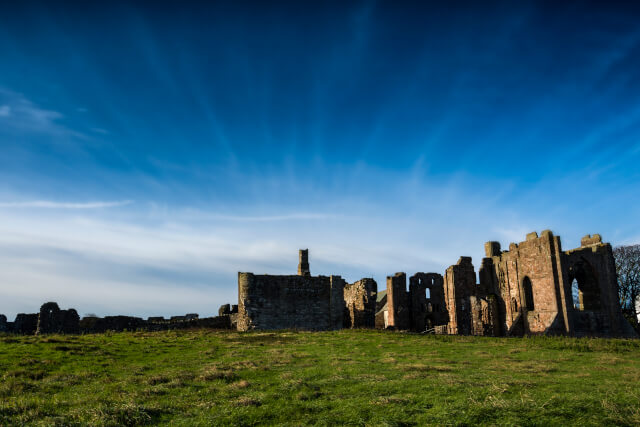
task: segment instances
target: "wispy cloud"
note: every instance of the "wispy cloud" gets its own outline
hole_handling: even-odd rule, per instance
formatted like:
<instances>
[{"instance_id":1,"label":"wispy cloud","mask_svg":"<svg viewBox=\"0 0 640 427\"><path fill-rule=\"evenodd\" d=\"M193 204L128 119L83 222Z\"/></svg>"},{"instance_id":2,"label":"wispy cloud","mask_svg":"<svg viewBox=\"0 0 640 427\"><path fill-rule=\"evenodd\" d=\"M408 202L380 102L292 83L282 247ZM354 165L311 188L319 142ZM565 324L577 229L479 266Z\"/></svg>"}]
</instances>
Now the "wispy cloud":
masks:
<instances>
[{"instance_id":1,"label":"wispy cloud","mask_svg":"<svg viewBox=\"0 0 640 427\"><path fill-rule=\"evenodd\" d=\"M41 201L11 202L0 202L0 208L33 208L56 209L99 209L124 206L134 203L130 200L116 201L99 201L79 203L47 201L39 200Z\"/></svg>"},{"instance_id":2,"label":"wispy cloud","mask_svg":"<svg viewBox=\"0 0 640 427\"><path fill-rule=\"evenodd\" d=\"M80 137L85 137L82 133L76 131L66 126L60 121L65 117L61 112L41 107L20 93L15 92L0 87L0 118L12 118L9 120L3 121L2 126L4 130L15 130L22 134L29 133L42 133L62 135L70 135Z\"/></svg>"},{"instance_id":3,"label":"wispy cloud","mask_svg":"<svg viewBox=\"0 0 640 427\"><path fill-rule=\"evenodd\" d=\"M433 194L443 202L438 210L425 209L431 199L414 196L430 192L414 186L398 196L412 205L388 203L400 211L388 213L386 203L368 206L350 198L346 201L348 208L326 205L323 209L287 212L285 207L266 213L257 206L237 207L228 204L229 212L255 213L246 215L209 212L205 209L158 207L138 203L134 208L119 210L117 216L103 210L86 208L118 205L125 202L66 203L42 201L8 203L12 207L73 207L85 210L0 209L0 265L11 266L0 270L0 311L12 317L19 310L35 310L45 300L56 300L65 307L73 306L82 313L149 315L194 312L209 316L219 305L237 300L237 271L273 274L294 274L297 263L297 248L311 249L312 274L340 274L350 282L366 277L373 277L382 289L385 285L385 277L397 271L432 271L441 272L461 255L471 255L478 264L484 241L490 239L482 229L474 228L467 218L458 214L472 211L466 204L470 202L452 196L448 200ZM485 216L481 207L473 211L475 216ZM445 218L452 226L444 227Z\"/></svg>"},{"instance_id":4,"label":"wispy cloud","mask_svg":"<svg viewBox=\"0 0 640 427\"><path fill-rule=\"evenodd\" d=\"M336 219L340 218L344 219L348 217L342 215L324 214L302 213L291 213L293 214L275 215L252 216L232 215L228 215L210 214L205 216L211 220L233 221L240 222L263 222L280 221L303 220L321 220Z\"/></svg>"}]
</instances>

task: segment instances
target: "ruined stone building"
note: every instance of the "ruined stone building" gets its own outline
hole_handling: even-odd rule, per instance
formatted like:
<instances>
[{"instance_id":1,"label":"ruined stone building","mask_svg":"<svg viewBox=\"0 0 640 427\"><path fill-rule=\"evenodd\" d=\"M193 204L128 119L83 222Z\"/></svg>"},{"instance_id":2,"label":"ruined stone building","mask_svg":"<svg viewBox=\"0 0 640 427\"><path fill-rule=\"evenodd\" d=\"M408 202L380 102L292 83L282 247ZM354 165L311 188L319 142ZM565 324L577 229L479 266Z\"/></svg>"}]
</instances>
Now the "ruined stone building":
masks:
<instances>
[{"instance_id":1,"label":"ruined stone building","mask_svg":"<svg viewBox=\"0 0 640 427\"><path fill-rule=\"evenodd\" d=\"M26 335L60 333L93 333L109 331L182 329L195 327L245 330L258 329L284 329L331 330L346 328L372 328L406 330L425 333L497 336L520 336L534 334L555 334L579 336L636 337L635 331L622 315L618 297L618 287L612 247L598 235L582 237L580 248L562 250L560 238L547 229L539 235L535 232L528 234L523 242L510 244L508 250L502 250L498 242L488 241L484 247L486 256L481 260L477 276L471 257L462 256L442 274L417 272L408 279L404 271L386 278L386 289L378 292L376 281L367 277L349 285L341 276L311 276L307 250L300 250L297 275L258 275L251 273L238 273L238 305L224 304L216 317L200 318L195 312L183 316L142 318L127 316L85 317L80 319L75 309L62 310L53 302L44 304L38 313L19 313L13 322L8 322L6 316L0 314L0 332Z\"/></svg>"},{"instance_id":2,"label":"ruined stone building","mask_svg":"<svg viewBox=\"0 0 640 427\"><path fill-rule=\"evenodd\" d=\"M17 315L14 322L8 322L6 316L0 314L0 333L10 333L18 335L29 335L94 333L130 331L155 331L194 328L223 329L236 328L235 319L237 315L237 305L232 308L228 305L221 307L219 316L202 318L197 313L190 313L183 316L172 316L169 320L162 317L150 317L146 320L139 317L127 316L107 316L102 318L90 314L80 319L75 309L61 310L56 302L49 302L42 305L39 312L30 314L21 313Z\"/></svg>"},{"instance_id":3,"label":"ruined stone building","mask_svg":"<svg viewBox=\"0 0 640 427\"><path fill-rule=\"evenodd\" d=\"M251 273L238 273L238 306L237 329L243 331L253 329L282 329L293 328L315 330L331 330L346 327L374 327L374 322L377 285L373 279L364 279L349 285L339 276L311 276L308 259L308 250L299 250L298 275L258 275Z\"/></svg>"},{"instance_id":4,"label":"ruined stone building","mask_svg":"<svg viewBox=\"0 0 640 427\"><path fill-rule=\"evenodd\" d=\"M42 305L38 317L36 334L63 334L61 333L75 334L79 333L79 323L80 319L76 309L61 310L56 302L49 302Z\"/></svg>"},{"instance_id":5,"label":"ruined stone building","mask_svg":"<svg viewBox=\"0 0 640 427\"><path fill-rule=\"evenodd\" d=\"M364 278L352 284L346 284L344 287L344 298L345 310L343 316L343 327L348 328L375 328L376 301L377 291L377 284L372 278Z\"/></svg>"},{"instance_id":6,"label":"ruined stone building","mask_svg":"<svg viewBox=\"0 0 640 427\"><path fill-rule=\"evenodd\" d=\"M385 294L380 300L376 320L376 327L390 328L420 332L434 330L439 326L446 325L448 319L447 308L445 303L443 285L443 277L437 273L417 273L409 278L409 288L407 292L406 274L402 272L387 277L387 289Z\"/></svg>"},{"instance_id":7,"label":"ruined stone building","mask_svg":"<svg viewBox=\"0 0 640 427\"><path fill-rule=\"evenodd\" d=\"M298 275L286 276L255 275L251 273L239 273L238 330L294 328L320 330L337 329L341 327L370 327L450 334L499 336L519 336L531 334L559 334L575 336L599 336L628 337L635 336L635 332L621 314L612 245L602 242L600 235L584 236L579 248L563 251L559 237L546 230L540 234L531 233L519 244L511 243L508 250L502 251L499 242L485 243L486 257L481 260L478 276L470 257L462 257L445 271L444 277L437 273L417 273L409 278L409 290L405 272L387 277L387 290L377 293L374 279L364 279L349 286L340 276L310 276L307 250L300 251Z\"/></svg>"},{"instance_id":8,"label":"ruined stone building","mask_svg":"<svg viewBox=\"0 0 640 427\"><path fill-rule=\"evenodd\" d=\"M618 289L613 252L610 244L603 243L600 235L588 235L582 238L580 248L562 251L560 238L547 229L539 235L534 232L527 235L525 241L518 244L511 243L508 251L502 251L498 242L485 243L486 258L483 259L479 274L480 281L476 297L483 299L490 298L497 302L496 307L490 304L491 319L493 334L500 335L543 334L563 334L577 336L635 336L630 324L622 317L618 297Z\"/></svg>"}]
</instances>

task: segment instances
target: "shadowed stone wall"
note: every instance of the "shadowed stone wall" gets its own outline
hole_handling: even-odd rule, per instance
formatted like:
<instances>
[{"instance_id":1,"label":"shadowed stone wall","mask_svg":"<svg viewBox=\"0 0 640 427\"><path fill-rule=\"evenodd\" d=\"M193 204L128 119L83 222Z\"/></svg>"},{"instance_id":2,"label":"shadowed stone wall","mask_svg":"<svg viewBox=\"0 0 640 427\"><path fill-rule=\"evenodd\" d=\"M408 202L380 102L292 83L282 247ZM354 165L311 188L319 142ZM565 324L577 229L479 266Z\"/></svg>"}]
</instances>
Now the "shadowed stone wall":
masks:
<instances>
[{"instance_id":1,"label":"shadowed stone wall","mask_svg":"<svg viewBox=\"0 0 640 427\"><path fill-rule=\"evenodd\" d=\"M26 335L34 335L37 329L38 317L38 313L28 314L21 313L17 315L15 320L13 324L12 332L17 334Z\"/></svg>"},{"instance_id":2,"label":"shadowed stone wall","mask_svg":"<svg viewBox=\"0 0 640 427\"><path fill-rule=\"evenodd\" d=\"M435 273L423 273L419 272L409 278L409 290L411 306L411 330L419 332L430 330L439 325L446 325L448 321L448 315L444 293L444 281L442 275Z\"/></svg>"},{"instance_id":3,"label":"shadowed stone wall","mask_svg":"<svg viewBox=\"0 0 640 427\"><path fill-rule=\"evenodd\" d=\"M237 315L237 306L232 306L230 314L216 317L200 318L198 314L192 313L182 316L173 316L170 320L163 317L150 317L146 320L138 317L126 316L108 316L101 318L94 316L88 316L80 319L75 309L60 310L57 303L49 302L41 306L40 313L30 314L17 314L15 322L6 322L6 317L0 314L0 331L22 335L97 333L112 331L116 332L141 330L148 331L155 331L192 328L229 329L233 326Z\"/></svg>"},{"instance_id":4,"label":"shadowed stone wall","mask_svg":"<svg viewBox=\"0 0 640 427\"><path fill-rule=\"evenodd\" d=\"M405 330L411 329L411 307L410 296L406 289L406 274L403 272L399 272L392 276L387 276L387 327Z\"/></svg>"},{"instance_id":5,"label":"shadowed stone wall","mask_svg":"<svg viewBox=\"0 0 640 427\"><path fill-rule=\"evenodd\" d=\"M57 303L53 302L48 302L41 306L38 318L36 334L75 334L79 333L79 323L80 319L75 309L63 310L60 309Z\"/></svg>"},{"instance_id":6,"label":"shadowed stone wall","mask_svg":"<svg viewBox=\"0 0 640 427\"><path fill-rule=\"evenodd\" d=\"M451 266L446 270L444 279L445 285L445 297L447 304L449 318L449 322L447 328L449 334L458 334L467 335L472 333L472 310L470 297L477 295L476 277L473 265L470 257L459 257L457 264Z\"/></svg>"},{"instance_id":7,"label":"shadowed stone wall","mask_svg":"<svg viewBox=\"0 0 640 427\"><path fill-rule=\"evenodd\" d=\"M1 314L0 315L0 332L9 332L9 327L6 316Z\"/></svg>"},{"instance_id":8,"label":"shadowed stone wall","mask_svg":"<svg viewBox=\"0 0 640 427\"><path fill-rule=\"evenodd\" d=\"M244 331L251 329L286 329L290 328L314 330L325 330L338 329L342 327L344 306L344 280L338 276L314 276L292 275L286 276L256 275L252 273L238 273L239 291L238 330Z\"/></svg>"}]
</instances>

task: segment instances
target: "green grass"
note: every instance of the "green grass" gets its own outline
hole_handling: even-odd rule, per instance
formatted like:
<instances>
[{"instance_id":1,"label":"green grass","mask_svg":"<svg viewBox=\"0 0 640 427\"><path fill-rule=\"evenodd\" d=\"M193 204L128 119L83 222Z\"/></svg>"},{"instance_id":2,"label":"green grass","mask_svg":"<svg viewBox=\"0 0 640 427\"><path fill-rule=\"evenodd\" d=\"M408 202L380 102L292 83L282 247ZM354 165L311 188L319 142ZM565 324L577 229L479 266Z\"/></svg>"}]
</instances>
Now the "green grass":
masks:
<instances>
[{"instance_id":1,"label":"green grass","mask_svg":"<svg viewBox=\"0 0 640 427\"><path fill-rule=\"evenodd\" d=\"M438 336L359 330L315 333L286 331L241 333L197 330L148 333L121 333L100 335L27 337L0 336L0 425L24 424L59 425L129 425L167 423L182 425L320 424L379 425L470 424L555 425L640 425L640 340L575 339L538 337L521 339Z\"/></svg>"}]
</instances>

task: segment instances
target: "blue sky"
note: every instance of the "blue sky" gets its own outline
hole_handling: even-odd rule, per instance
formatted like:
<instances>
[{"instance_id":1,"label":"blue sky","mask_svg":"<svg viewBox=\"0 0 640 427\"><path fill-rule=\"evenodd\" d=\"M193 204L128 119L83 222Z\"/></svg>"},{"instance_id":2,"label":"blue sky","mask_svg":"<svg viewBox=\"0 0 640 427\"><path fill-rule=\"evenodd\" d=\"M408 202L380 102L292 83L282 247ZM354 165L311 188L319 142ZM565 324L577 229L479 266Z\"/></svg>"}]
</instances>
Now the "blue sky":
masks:
<instances>
[{"instance_id":1,"label":"blue sky","mask_svg":"<svg viewBox=\"0 0 640 427\"><path fill-rule=\"evenodd\" d=\"M479 267L484 241L519 242L527 232L549 228L562 237L565 250L577 246L582 235L598 232L615 245L640 242L640 27L640 10L631 3L545 2L431 3L430 2L234 2L210 4L147 3L15 2L0 7L0 314L34 311L47 299L96 314L174 315L192 311L211 316L220 304L237 301L236 272L295 273L298 248L309 248L313 274L341 274L350 281L373 276L382 290L385 276L398 271L442 271L462 255L470 255Z\"/></svg>"}]
</instances>

